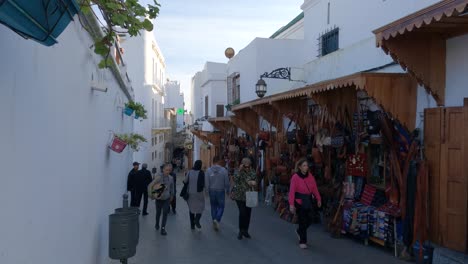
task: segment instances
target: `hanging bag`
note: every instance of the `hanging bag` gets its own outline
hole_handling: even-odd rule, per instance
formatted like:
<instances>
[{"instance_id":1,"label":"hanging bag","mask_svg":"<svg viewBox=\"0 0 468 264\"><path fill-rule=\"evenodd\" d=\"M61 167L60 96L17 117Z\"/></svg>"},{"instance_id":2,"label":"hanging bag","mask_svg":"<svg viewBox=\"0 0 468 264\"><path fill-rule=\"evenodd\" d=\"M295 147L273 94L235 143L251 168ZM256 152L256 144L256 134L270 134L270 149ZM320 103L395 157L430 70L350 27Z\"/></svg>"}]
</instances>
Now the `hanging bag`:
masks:
<instances>
[{"instance_id":1,"label":"hanging bag","mask_svg":"<svg viewBox=\"0 0 468 264\"><path fill-rule=\"evenodd\" d=\"M188 189L189 177L188 175L187 179L187 183L183 182L183 187L180 193L180 197L181 197L185 200L187 201L189 197Z\"/></svg>"},{"instance_id":2,"label":"hanging bag","mask_svg":"<svg viewBox=\"0 0 468 264\"><path fill-rule=\"evenodd\" d=\"M257 207L258 205L258 192L253 190L253 188L250 189L252 190L247 191L246 194L246 206L252 208Z\"/></svg>"},{"instance_id":3,"label":"hanging bag","mask_svg":"<svg viewBox=\"0 0 468 264\"><path fill-rule=\"evenodd\" d=\"M286 130L287 143L290 144L296 144L297 142L297 136L296 129L289 131L289 129L293 121L292 119L291 119Z\"/></svg>"}]
</instances>

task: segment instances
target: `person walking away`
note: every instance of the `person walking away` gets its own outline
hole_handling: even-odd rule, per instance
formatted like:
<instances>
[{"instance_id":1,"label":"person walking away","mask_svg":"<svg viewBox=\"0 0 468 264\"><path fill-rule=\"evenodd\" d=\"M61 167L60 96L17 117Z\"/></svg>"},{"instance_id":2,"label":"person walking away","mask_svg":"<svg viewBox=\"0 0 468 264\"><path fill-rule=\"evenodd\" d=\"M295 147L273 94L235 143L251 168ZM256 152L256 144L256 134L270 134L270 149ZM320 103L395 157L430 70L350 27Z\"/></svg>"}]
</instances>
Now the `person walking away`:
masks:
<instances>
[{"instance_id":1,"label":"person walking away","mask_svg":"<svg viewBox=\"0 0 468 264\"><path fill-rule=\"evenodd\" d=\"M240 166L238 170L233 177L233 187L231 193L231 198L235 200L239 210L239 232L237 237L240 241L243 237L250 238L251 237L248 231L249 229L251 214L251 208L246 206L246 192L254 188L257 184L256 179L256 175L255 170L251 167L252 161L248 158L243 158Z\"/></svg>"},{"instance_id":2,"label":"person walking away","mask_svg":"<svg viewBox=\"0 0 468 264\"><path fill-rule=\"evenodd\" d=\"M308 162L306 158L301 158L298 162L296 168L296 172L291 178L289 195L290 211L298 216L298 229L295 230L299 238L299 246L302 250L307 248L307 230L312 222L312 210L314 210L314 199L317 199L317 206L321 208L321 198L314 176L309 171Z\"/></svg>"},{"instance_id":3,"label":"person walking away","mask_svg":"<svg viewBox=\"0 0 468 264\"><path fill-rule=\"evenodd\" d=\"M148 170L147 169L148 165L146 163L142 163L142 168L135 177L135 193L136 201L134 206L138 207L139 209L140 205L142 196L143 198L143 210L142 214L143 216L148 215L147 209L148 203L148 194L147 189L152 180L152 176L150 171Z\"/></svg>"},{"instance_id":4,"label":"person walking away","mask_svg":"<svg viewBox=\"0 0 468 264\"><path fill-rule=\"evenodd\" d=\"M136 181L137 175L139 171L139 167L140 163L136 162L133 162L133 167L128 174L127 183L127 192L128 190L131 194L131 197L130 206L135 207L137 206L136 187Z\"/></svg>"},{"instance_id":5,"label":"person walking away","mask_svg":"<svg viewBox=\"0 0 468 264\"><path fill-rule=\"evenodd\" d=\"M184 184L188 184L187 188L189 196L187 201L189 209L190 224L192 230L196 228L201 229L200 221L205 205L204 193L205 183L205 175L203 170L201 170L202 166L202 160L197 160L194 164L193 168L189 171L187 173L184 180Z\"/></svg>"},{"instance_id":6,"label":"person walking away","mask_svg":"<svg viewBox=\"0 0 468 264\"><path fill-rule=\"evenodd\" d=\"M229 179L228 172L225 168L220 165L221 160L217 155L213 159L213 163L214 165L207 170L205 183L207 187L210 199L212 222L213 220L213 227L217 232L219 229L219 225L224 212L225 204L225 194L229 194L230 183Z\"/></svg>"},{"instance_id":7,"label":"person walking away","mask_svg":"<svg viewBox=\"0 0 468 264\"><path fill-rule=\"evenodd\" d=\"M174 169L173 165L168 163L168 165L171 169L170 175L173 177L174 183L174 194L177 194L177 187L176 189L177 183L177 176L175 172L174 173ZM172 209L172 213L175 214L176 214L176 195L175 195L170 204L170 206Z\"/></svg>"},{"instance_id":8,"label":"person walking away","mask_svg":"<svg viewBox=\"0 0 468 264\"><path fill-rule=\"evenodd\" d=\"M162 213L161 235L167 235L166 227L167 217L169 210L170 202L174 197L174 184L172 176L170 175L171 169L168 165L163 166L163 171L162 175L156 176L154 180L150 184L148 187L148 193L151 198L155 200L156 208L156 220L155 229L158 230L160 229L160 219Z\"/></svg>"}]
</instances>

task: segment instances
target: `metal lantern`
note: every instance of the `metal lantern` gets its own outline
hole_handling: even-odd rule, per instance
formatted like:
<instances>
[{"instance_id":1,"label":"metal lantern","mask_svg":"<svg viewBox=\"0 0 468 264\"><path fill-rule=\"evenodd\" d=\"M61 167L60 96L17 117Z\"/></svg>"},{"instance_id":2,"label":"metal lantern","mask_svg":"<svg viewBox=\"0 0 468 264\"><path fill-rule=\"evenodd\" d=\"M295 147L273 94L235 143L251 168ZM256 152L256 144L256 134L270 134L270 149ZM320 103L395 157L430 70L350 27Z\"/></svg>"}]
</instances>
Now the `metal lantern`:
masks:
<instances>
[{"instance_id":1,"label":"metal lantern","mask_svg":"<svg viewBox=\"0 0 468 264\"><path fill-rule=\"evenodd\" d=\"M257 83L256 85L256 89L255 91L258 96L258 97L263 98L267 91L267 85L265 81L261 78L260 78Z\"/></svg>"},{"instance_id":2,"label":"metal lantern","mask_svg":"<svg viewBox=\"0 0 468 264\"><path fill-rule=\"evenodd\" d=\"M200 124L196 121L193 125L194 130L199 130L200 128Z\"/></svg>"}]
</instances>

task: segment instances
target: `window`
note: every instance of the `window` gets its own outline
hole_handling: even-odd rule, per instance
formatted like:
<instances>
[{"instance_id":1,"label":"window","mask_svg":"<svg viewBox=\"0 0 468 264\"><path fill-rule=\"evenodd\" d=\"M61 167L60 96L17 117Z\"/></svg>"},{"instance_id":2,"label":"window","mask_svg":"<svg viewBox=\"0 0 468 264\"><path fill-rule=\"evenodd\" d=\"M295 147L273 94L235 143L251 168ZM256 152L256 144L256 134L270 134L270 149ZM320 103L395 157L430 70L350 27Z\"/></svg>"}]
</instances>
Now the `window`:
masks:
<instances>
[{"instance_id":1,"label":"window","mask_svg":"<svg viewBox=\"0 0 468 264\"><path fill-rule=\"evenodd\" d=\"M217 104L216 107L216 117L223 117L224 115L224 105Z\"/></svg>"},{"instance_id":2,"label":"window","mask_svg":"<svg viewBox=\"0 0 468 264\"><path fill-rule=\"evenodd\" d=\"M159 138L155 137L155 144L158 144L158 139Z\"/></svg>"},{"instance_id":3,"label":"window","mask_svg":"<svg viewBox=\"0 0 468 264\"><path fill-rule=\"evenodd\" d=\"M323 34L319 37L319 56L324 56L333 52L339 49L339 28L335 28Z\"/></svg>"},{"instance_id":4,"label":"window","mask_svg":"<svg viewBox=\"0 0 468 264\"><path fill-rule=\"evenodd\" d=\"M227 79L227 99L228 99L227 103L232 105L237 104L239 103L240 97L240 77L239 73L232 73Z\"/></svg>"},{"instance_id":5,"label":"window","mask_svg":"<svg viewBox=\"0 0 468 264\"><path fill-rule=\"evenodd\" d=\"M152 153L152 161L154 161L154 153Z\"/></svg>"},{"instance_id":6,"label":"window","mask_svg":"<svg viewBox=\"0 0 468 264\"><path fill-rule=\"evenodd\" d=\"M154 146L154 138L152 138L152 146Z\"/></svg>"}]
</instances>

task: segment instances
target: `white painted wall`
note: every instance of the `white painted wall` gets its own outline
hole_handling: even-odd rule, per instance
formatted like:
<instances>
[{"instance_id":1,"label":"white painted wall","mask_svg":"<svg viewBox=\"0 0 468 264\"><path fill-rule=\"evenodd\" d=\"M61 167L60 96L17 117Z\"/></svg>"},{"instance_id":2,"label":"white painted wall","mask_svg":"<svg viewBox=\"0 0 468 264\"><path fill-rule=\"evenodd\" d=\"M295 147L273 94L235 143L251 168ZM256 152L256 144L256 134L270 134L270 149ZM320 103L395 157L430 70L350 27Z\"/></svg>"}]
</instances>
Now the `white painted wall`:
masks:
<instances>
[{"instance_id":1,"label":"white painted wall","mask_svg":"<svg viewBox=\"0 0 468 264\"><path fill-rule=\"evenodd\" d=\"M305 0L301 7L305 12L304 24L305 38L308 43L306 53L308 60L312 60L316 58L318 54L318 42L317 38L324 32L336 26L340 28L339 39L339 47L341 48L349 46L368 38L374 37L372 31L411 13L415 12L425 7L438 2L438 0L420 0L416 1L398 0L383 1L379 0L360 0L358 4L354 1L344 0L328 1L330 0ZM330 18L328 24L327 15L328 3L330 3Z\"/></svg>"},{"instance_id":2,"label":"white painted wall","mask_svg":"<svg viewBox=\"0 0 468 264\"><path fill-rule=\"evenodd\" d=\"M463 106L463 98L468 97L468 34L462 36L450 39L447 41L446 50L446 98L445 102L446 106Z\"/></svg>"},{"instance_id":3,"label":"white painted wall","mask_svg":"<svg viewBox=\"0 0 468 264\"><path fill-rule=\"evenodd\" d=\"M275 39L304 39L304 19L302 19L298 21L293 25L284 31L274 38Z\"/></svg>"},{"instance_id":4,"label":"white painted wall","mask_svg":"<svg viewBox=\"0 0 468 264\"><path fill-rule=\"evenodd\" d=\"M76 18L58 39L59 43L51 47L45 47L31 40L26 40L0 25L0 56L4 62L0 64L0 128L0 162L1 172L0 196L2 212L0 230L0 263L68 263L72 264L93 263L99 264L108 262L108 215L123 202L121 196L126 190L127 174L131 167L132 154L127 148L121 155L110 151L107 146L110 131L129 133L133 128L133 119L123 115L121 106L127 99L110 70L97 70L99 59L90 48L92 41ZM100 84L108 88L107 94L90 90L91 75L98 76Z\"/></svg>"},{"instance_id":5,"label":"white painted wall","mask_svg":"<svg viewBox=\"0 0 468 264\"><path fill-rule=\"evenodd\" d=\"M207 62L202 73L203 78L201 88L202 92L203 104L203 113L202 117L206 115L205 110L205 100L208 96L208 111L207 115L210 117L216 117L216 105L223 105L223 106L227 104L227 83L226 85L227 75L226 70L227 64L223 63ZM203 125L203 130L212 131L213 128L209 122Z\"/></svg>"},{"instance_id":6,"label":"white painted wall","mask_svg":"<svg viewBox=\"0 0 468 264\"><path fill-rule=\"evenodd\" d=\"M155 39L153 32L142 31L140 36L131 38L127 36L121 39L121 45L124 49L123 59L127 63L129 75L135 90L135 101L142 103L147 111L148 119L136 122L134 132L144 136L148 141L141 145L140 151L134 153L134 160L143 163L147 163L149 168L158 167L164 162L164 156L159 154L164 151L164 140L156 139L157 136L152 134L152 129L166 126L163 108L164 100L164 87L165 63L164 58ZM151 142L156 140L157 144Z\"/></svg>"},{"instance_id":7,"label":"white painted wall","mask_svg":"<svg viewBox=\"0 0 468 264\"><path fill-rule=\"evenodd\" d=\"M194 121L202 116L203 116L203 110L204 112L203 104L202 91L201 87L202 83L202 72L197 72L192 78L191 93L192 97L191 108L192 115L194 119Z\"/></svg>"},{"instance_id":8,"label":"white painted wall","mask_svg":"<svg viewBox=\"0 0 468 264\"><path fill-rule=\"evenodd\" d=\"M292 67L292 78L296 80L303 79L303 70L302 66L305 62L303 54L304 44L304 40L282 39L274 39L256 38L228 62L227 75L237 72L240 74L240 102L244 103L258 98L255 92L255 86L260 76L265 72L269 73L277 68L288 67ZM266 96L300 87L304 84L300 82L290 82L287 80L272 79L268 78L264 79L267 84L267 92Z\"/></svg>"}]
</instances>

